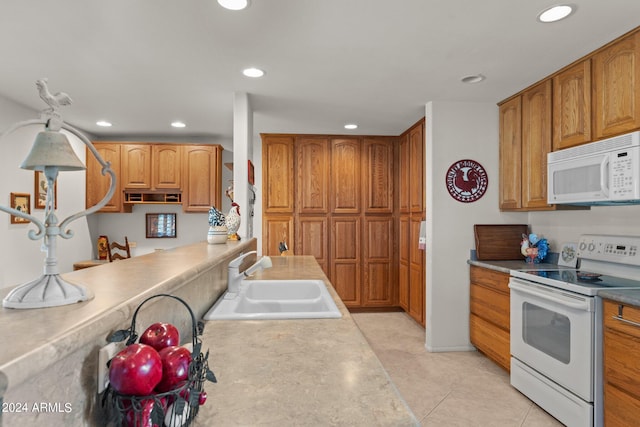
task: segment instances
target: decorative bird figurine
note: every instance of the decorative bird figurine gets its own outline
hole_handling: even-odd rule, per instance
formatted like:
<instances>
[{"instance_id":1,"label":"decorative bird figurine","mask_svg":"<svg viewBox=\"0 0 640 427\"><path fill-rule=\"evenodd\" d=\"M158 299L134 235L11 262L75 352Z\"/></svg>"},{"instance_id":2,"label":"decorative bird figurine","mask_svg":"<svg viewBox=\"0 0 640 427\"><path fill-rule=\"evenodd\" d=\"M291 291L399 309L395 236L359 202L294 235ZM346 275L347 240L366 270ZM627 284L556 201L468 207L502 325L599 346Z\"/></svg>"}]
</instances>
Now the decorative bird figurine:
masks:
<instances>
[{"instance_id":1,"label":"decorative bird figurine","mask_svg":"<svg viewBox=\"0 0 640 427\"><path fill-rule=\"evenodd\" d=\"M54 111L63 106L70 105L72 101L71 97L67 94L63 92L58 92L54 94L51 93L48 88L48 79L44 78L36 81L36 85L38 89L40 97L46 104L50 106L51 110L49 111Z\"/></svg>"},{"instance_id":2,"label":"decorative bird figurine","mask_svg":"<svg viewBox=\"0 0 640 427\"><path fill-rule=\"evenodd\" d=\"M63 123L60 112L58 111L61 106L66 106L71 104L72 100L70 96L63 92L58 92L54 94L51 93L48 88L48 80L45 78L35 81L40 97L50 108L43 110L40 117L48 118L46 127L50 130L56 131L60 129Z\"/></svg>"},{"instance_id":3,"label":"decorative bird figurine","mask_svg":"<svg viewBox=\"0 0 640 427\"><path fill-rule=\"evenodd\" d=\"M214 207L213 206L209 209L208 218L209 226L225 226L225 215Z\"/></svg>"},{"instance_id":4,"label":"decorative bird figurine","mask_svg":"<svg viewBox=\"0 0 640 427\"><path fill-rule=\"evenodd\" d=\"M237 233L241 222L239 206L237 203L233 202L230 210L228 214L225 219L225 224L228 230L228 240L241 240Z\"/></svg>"}]
</instances>

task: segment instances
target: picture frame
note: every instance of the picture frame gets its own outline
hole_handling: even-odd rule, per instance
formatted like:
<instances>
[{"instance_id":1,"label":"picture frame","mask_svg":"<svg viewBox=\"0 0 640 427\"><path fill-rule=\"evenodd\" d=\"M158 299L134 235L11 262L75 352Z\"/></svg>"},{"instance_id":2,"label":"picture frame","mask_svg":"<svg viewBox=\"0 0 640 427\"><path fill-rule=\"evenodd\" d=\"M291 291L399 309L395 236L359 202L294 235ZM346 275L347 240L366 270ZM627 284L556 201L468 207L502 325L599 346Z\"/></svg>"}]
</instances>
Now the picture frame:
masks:
<instances>
[{"instance_id":1,"label":"picture frame","mask_svg":"<svg viewBox=\"0 0 640 427\"><path fill-rule=\"evenodd\" d=\"M177 217L176 213L146 213L146 238L177 238Z\"/></svg>"},{"instance_id":2,"label":"picture frame","mask_svg":"<svg viewBox=\"0 0 640 427\"><path fill-rule=\"evenodd\" d=\"M47 186L47 180L45 175L43 171L34 171L34 209L44 209L46 204ZM54 185L54 209L57 209L57 180Z\"/></svg>"},{"instance_id":3,"label":"picture frame","mask_svg":"<svg viewBox=\"0 0 640 427\"><path fill-rule=\"evenodd\" d=\"M561 249L559 255L557 265L562 266L576 268L578 259L577 254L577 243L569 242L561 244Z\"/></svg>"},{"instance_id":4,"label":"picture frame","mask_svg":"<svg viewBox=\"0 0 640 427\"><path fill-rule=\"evenodd\" d=\"M254 166L251 160L248 160L248 181L250 185L255 185L255 171Z\"/></svg>"},{"instance_id":5,"label":"picture frame","mask_svg":"<svg viewBox=\"0 0 640 427\"><path fill-rule=\"evenodd\" d=\"M11 208L19 210L28 214L31 214L30 195L29 193L16 193L12 192L10 195L10 204ZM30 221L26 219L12 215L11 214L10 219L11 224L20 224L29 223Z\"/></svg>"}]
</instances>

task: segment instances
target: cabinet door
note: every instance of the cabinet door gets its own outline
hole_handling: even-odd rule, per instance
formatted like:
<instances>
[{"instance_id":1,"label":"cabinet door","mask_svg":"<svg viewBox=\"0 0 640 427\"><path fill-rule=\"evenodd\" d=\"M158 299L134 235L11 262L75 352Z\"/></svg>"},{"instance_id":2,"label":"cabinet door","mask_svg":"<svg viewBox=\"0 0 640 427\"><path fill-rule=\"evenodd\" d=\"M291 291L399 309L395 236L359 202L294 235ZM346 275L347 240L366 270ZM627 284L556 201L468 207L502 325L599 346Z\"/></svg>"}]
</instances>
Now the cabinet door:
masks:
<instances>
[{"instance_id":1,"label":"cabinet door","mask_svg":"<svg viewBox=\"0 0 640 427\"><path fill-rule=\"evenodd\" d=\"M152 146L152 187L155 189L181 189L181 163L182 153L181 146L177 145L161 144Z\"/></svg>"},{"instance_id":2,"label":"cabinet door","mask_svg":"<svg viewBox=\"0 0 640 427\"><path fill-rule=\"evenodd\" d=\"M102 175L102 167L87 147L86 162L86 209L92 207L102 200L109 190L110 184L110 175ZM116 187L115 192L110 200L99 212L122 212L122 193L120 184L121 166L121 144L117 143L105 143L95 142L93 144L102 159L106 162L110 162L111 168L114 172L116 176Z\"/></svg>"},{"instance_id":3,"label":"cabinet door","mask_svg":"<svg viewBox=\"0 0 640 427\"><path fill-rule=\"evenodd\" d=\"M265 213L293 213L294 207L294 141L293 137L267 136L263 138L263 152L262 156L263 176L263 182L266 183L266 188L263 188L263 207Z\"/></svg>"},{"instance_id":4,"label":"cabinet door","mask_svg":"<svg viewBox=\"0 0 640 427\"><path fill-rule=\"evenodd\" d=\"M408 133L406 133L400 138L399 147L399 209L401 213L408 213L410 210L409 204L410 194L410 176L411 178L410 169L410 146Z\"/></svg>"},{"instance_id":5,"label":"cabinet door","mask_svg":"<svg viewBox=\"0 0 640 427\"><path fill-rule=\"evenodd\" d=\"M500 201L499 205L500 209L509 210L521 208L521 165L522 161L521 156L521 97L519 96L500 105L499 110L500 169L499 168L500 180Z\"/></svg>"},{"instance_id":6,"label":"cabinet door","mask_svg":"<svg viewBox=\"0 0 640 427\"><path fill-rule=\"evenodd\" d=\"M361 249L360 244L361 240L360 221L360 217L348 216L331 218L331 281L340 297L347 307L359 306L361 303Z\"/></svg>"},{"instance_id":7,"label":"cabinet door","mask_svg":"<svg viewBox=\"0 0 640 427\"><path fill-rule=\"evenodd\" d=\"M185 145L183 148L182 158L183 166L183 175L182 179L183 187L182 197L183 209L186 212L208 212L210 206L221 207L221 147L216 145Z\"/></svg>"},{"instance_id":8,"label":"cabinet door","mask_svg":"<svg viewBox=\"0 0 640 427\"><path fill-rule=\"evenodd\" d=\"M596 139L612 136L640 128L640 32L636 32L604 49L593 56L593 63L594 131L594 135Z\"/></svg>"},{"instance_id":9,"label":"cabinet door","mask_svg":"<svg viewBox=\"0 0 640 427\"><path fill-rule=\"evenodd\" d=\"M329 211L329 173L330 167L329 146L329 142L327 138L297 138L295 144L295 149L297 156L296 168L297 172L296 188L297 194L297 204L296 209L299 214L327 214Z\"/></svg>"},{"instance_id":10,"label":"cabinet door","mask_svg":"<svg viewBox=\"0 0 640 427\"><path fill-rule=\"evenodd\" d=\"M333 213L356 214L360 212L361 170L361 147L359 139L333 139L331 142L331 204Z\"/></svg>"},{"instance_id":11,"label":"cabinet door","mask_svg":"<svg viewBox=\"0 0 640 427\"><path fill-rule=\"evenodd\" d=\"M145 144L123 144L121 151L122 161L122 172L121 177L123 189L151 189L151 145Z\"/></svg>"},{"instance_id":12,"label":"cabinet door","mask_svg":"<svg viewBox=\"0 0 640 427\"><path fill-rule=\"evenodd\" d=\"M294 233L294 226L293 217L284 215L270 215L263 218L263 240L262 253L266 256L276 256L280 255L279 248L279 242L285 242L292 254L296 254L296 250L293 239Z\"/></svg>"},{"instance_id":13,"label":"cabinet door","mask_svg":"<svg viewBox=\"0 0 640 427\"><path fill-rule=\"evenodd\" d=\"M389 139L381 139L365 138L363 145L363 174L362 179L364 200L363 202L365 213L372 213L389 214L393 213L393 202L394 194L393 190L394 178L393 172L394 146L393 141Z\"/></svg>"},{"instance_id":14,"label":"cabinet door","mask_svg":"<svg viewBox=\"0 0 640 427\"><path fill-rule=\"evenodd\" d=\"M402 215L399 220L399 279L398 284L399 304L407 313L409 310L409 293L410 261L409 253L410 237L410 217L406 215Z\"/></svg>"},{"instance_id":15,"label":"cabinet door","mask_svg":"<svg viewBox=\"0 0 640 427\"><path fill-rule=\"evenodd\" d=\"M409 277L410 281L409 290L409 314L419 323L425 325L425 289L424 252L418 248L419 234L421 219L419 216L413 216L410 221L410 242L409 246L410 260L410 268Z\"/></svg>"},{"instance_id":16,"label":"cabinet door","mask_svg":"<svg viewBox=\"0 0 640 427\"><path fill-rule=\"evenodd\" d=\"M313 255L327 277L330 277L328 246L329 239L328 230L328 220L326 216L297 216L295 231L296 241L296 255Z\"/></svg>"},{"instance_id":17,"label":"cabinet door","mask_svg":"<svg viewBox=\"0 0 640 427\"><path fill-rule=\"evenodd\" d=\"M587 59L556 75L553 80L553 151L586 143L591 141L591 60Z\"/></svg>"},{"instance_id":18,"label":"cabinet door","mask_svg":"<svg viewBox=\"0 0 640 427\"><path fill-rule=\"evenodd\" d=\"M522 207L529 208L548 208L547 197L547 155L551 150L551 122L552 118L551 105L551 80L547 80L528 90L522 96Z\"/></svg>"},{"instance_id":19,"label":"cabinet door","mask_svg":"<svg viewBox=\"0 0 640 427\"><path fill-rule=\"evenodd\" d=\"M409 178L410 182L410 212L419 213L423 212L425 195L424 190L424 181L425 175L423 170L425 162L424 151L424 123L422 123L412 128L409 133L410 155L409 164L410 162L410 174Z\"/></svg>"},{"instance_id":20,"label":"cabinet door","mask_svg":"<svg viewBox=\"0 0 640 427\"><path fill-rule=\"evenodd\" d=\"M368 216L364 220L364 257L363 306L389 306L393 304L395 297L394 292L395 286L393 252L393 218L389 216L381 217Z\"/></svg>"}]
</instances>

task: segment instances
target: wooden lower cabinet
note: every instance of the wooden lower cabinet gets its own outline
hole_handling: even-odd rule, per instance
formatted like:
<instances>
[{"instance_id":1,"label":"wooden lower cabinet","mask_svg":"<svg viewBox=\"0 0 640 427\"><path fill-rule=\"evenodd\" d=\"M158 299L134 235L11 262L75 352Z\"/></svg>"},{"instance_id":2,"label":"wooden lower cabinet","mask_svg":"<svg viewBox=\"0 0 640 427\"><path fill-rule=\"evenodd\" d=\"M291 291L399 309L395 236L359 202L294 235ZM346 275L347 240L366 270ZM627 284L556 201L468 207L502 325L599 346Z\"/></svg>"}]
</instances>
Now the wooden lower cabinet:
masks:
<instances>
[{"instance_id":1,"label":"wooden lower cabinet","mask_svg":"<svg viewBox=\"0 0 640 427\"><path fill-rule=\"evenodd\" d=\"M330 280L344 303L348 307L356 307L360 306L362 302L361 287L361 230L360 232L361 222L359 216L349 216L347 217L332 217L331 222L331 271Z\"/></svg>"},{"instance_id":2,"label":"wooden lower cabinet","mask_svg":"<svg viewBox=\"0 0 640 427\"><path fill-rule=\"evenodd\" d=\"M472 344L481 352L506 370L510 372L510 297L508 285L509 279L509 274L476 266L470 266L470 339Z\"/></svg>"},{"instance_id":3,"label":"wooden lower cabinet","mask_svg":"<svg viewBox=\"0 0 640 427\"><path fill-rule=\"evenodd\" d=\"M377 306L387 307L393 305L395 298L395 287L390 285L395 282L395 275L393 258L394 254L393 234L394 224L393 218L388 216L372 217L367 216L364 220L364 234L365 242L363 264L364 279L363 284L363 305L370 307Z\"/></svg>"},{"instance_id":4,"label":"wooden lower cabinet","mask_svg":"<svg viewBox=\"0 0 640 427\"><path fill-rule=\"evenodd\" d=\"M627 305L604 299L603 322L603 336L604 356L603 360L604 384L604 422L607 427L626 426L637 425L640 414L640 355L640 307ZM636 323L634 324L616 319L619 315L622 319Z\"/></svg>"}]
</instances>

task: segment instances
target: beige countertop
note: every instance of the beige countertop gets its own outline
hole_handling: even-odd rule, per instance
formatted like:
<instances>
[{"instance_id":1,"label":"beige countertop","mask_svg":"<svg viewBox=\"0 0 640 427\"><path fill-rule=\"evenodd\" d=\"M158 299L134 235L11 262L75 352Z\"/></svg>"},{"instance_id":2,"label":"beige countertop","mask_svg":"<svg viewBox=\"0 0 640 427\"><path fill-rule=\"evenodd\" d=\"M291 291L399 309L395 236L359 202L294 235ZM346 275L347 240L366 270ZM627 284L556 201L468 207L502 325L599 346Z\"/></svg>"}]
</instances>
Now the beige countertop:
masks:
<instances>
[{"instance_id":1,"label":"beige countertop","mask_svg":"<svg viewBox=\"0 0 640 427\"><path fill-rule=\"evenodd\" d=\"M307 256L272 257L274 267L259 273L254 277L262 279L324 279L343 316L339 319L266 320L244 320L206 321L202 347L210 350L209 365L217 377L218 383L204 383L209 401L200 409L195 426L301 425L318 426L406 426L419 425L340 299L313 257Z\"/></svg>"},{"instance_id":2,"label":"beige countertop","mask_svg":"<svg viewBox=\"0 0 640 427\"><path fill-rule=\"evenodd\" d=\"M94 298L88 301L70 305L40 309L12 309L0 307L0 370L8 378L9 390L34 375L47 369L57 361L71 354L82 346L94 345L98 334L105 344L107 332L119 327L125 322L129 322L137 305L147 297L159 293L170 293L184 283L225 258L241 251L247 246L246 242L230 242L225 245L211 245L204 242L173 249L165 250L142 256L63 274L65 278L71 282L84 285L93 292ZM2 288L0 292L0 298L4 298L12 288Z\"/></svg>"}]
</instances>

